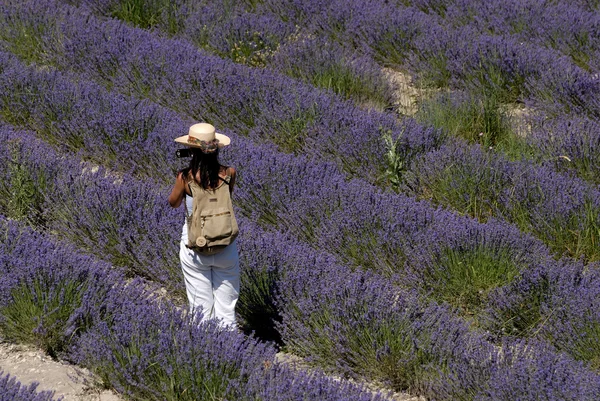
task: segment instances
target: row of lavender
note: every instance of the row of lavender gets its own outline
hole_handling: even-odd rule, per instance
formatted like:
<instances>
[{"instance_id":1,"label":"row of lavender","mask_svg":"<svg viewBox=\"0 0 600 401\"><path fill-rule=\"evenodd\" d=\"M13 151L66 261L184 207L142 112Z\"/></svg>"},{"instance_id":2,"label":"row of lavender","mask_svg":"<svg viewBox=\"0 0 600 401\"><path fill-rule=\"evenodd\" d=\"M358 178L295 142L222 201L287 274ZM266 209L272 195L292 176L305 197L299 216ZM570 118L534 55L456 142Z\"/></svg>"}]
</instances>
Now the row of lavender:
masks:
<instances>
[{"instance_id":1,"label":"row of lavender","mask_svg":"<svg viewBox=\"0 0 600 401\"><path fill-rule=\"evenodd\" d=\"M406 150L434 147L439 141L439 134L408 123L398 124L392 116L362 110L337 97L273 72L265 70L253 70L202 52L188 42L160 40L147 32L129 27L117 21L103 21L76 8L61 5L50 0L42 2L30 2L2 8L2 37L4 47L28 60L80 73L112 89L155 101L193 119L210 121L216 126L229 128L263 143L273 143L288 151L297 151L333 160L341 167L357 176L371 181L377 179L386 168L379 156L385 152L385 144L380 139L380 131L390 131L395 140L405 131ZM366 144L370 151L363 151Z\"/></svg>"},{"instance_id":2,"label":"row of lavender","mask_svg":"<svg viewBox=\"0 0 600 401\"><path fill-rule=\"evenodd\" d=\"M37 101L25 99L23 103L4 103L4 116L15 122L36 129L41 138L51 143L64 144L75 136L84 146L77 147L80 156L105 165L116 171L134 174L126 183L132 190L116 194L112 187L114 179L94 180L92 187L72 174L59 181L52 168L34 168L44 174L42 191L57 194L47 208L37 208L54 217L51 228L71 237L72 241L98 255L111 258L112 263L144 266L144 270L136 273L164 283L175 282L176 274L169 276L163 265L176 265L176 241L180 216L174 211L167 211L164 200L156 200L145 192L146 182L157 181L169 186L173 179L172 166L162 170L148 168L152 160L164 160L161 165L177 166L171 133L184 131L187 123L172 112L145 102L127 101L118 96L114 97L94 85L80 83L84 87L78 88L59 74L40 74L26 68L5 53L2 77L15 77L16 73L35 78L23 84ZM422 262L429 257L432 268L436 264L433 249L424 244L438 244L437 258L447 250L475 252L482 246L483 252L506 258L521 268L540 255L549 258L548 251L540 243L505 224L493 221L483 224L396 194L374 190L367 192L368 183L357 179L349 181L331 164L312 162L306 158L278 153L264 146L257 146L247 139L226 131L236 143L226 154L240 167L239 191L235 191L242 214L264 226L287 231L302 240L328 250L349 266L367 268L390 275L398 273L426 292L432 285L433 276L422 276ZM132 148L128 127L143 127L144 122L154 128L149 141L138 140L139 148ZM44 101L44 87L54 88L49 102ZM153 126L152 121L138 119L149 115L154 116L161 126ZM326 179L298 181L298 177L313 177L321 175ZM62 196L61 188L77 189L77 197L68 191ZM97 191L109 194L109 199L98 198ZM120 110L136 109L138 113L116 113ZM22 113L22 104L35 107ZM46 225L47 217L42 215L36 218ZM170 229L158 228L155 224L166 224ZM386 243L377 245L380 238L386 238ZM526 256L535 249L534 258ZM86 124L94 122L93 130ZM69 99L67 105L59 99ZM486 291L495 285L487 284ZM1 80L15 83L14 79ZM86 103L92 98L94 105Z\"/></svg>"},{"instance_id":3,"label":"row of lavender","mask_svg":"<svg viewBox=\"0 0 600 401\"><path fill-rule=\"evenodd\" d=\"M73 206L67 215L72 219L73 212L79 212L80 216L75 216L75 223L71 222L67 219L61 218L63 224L71 225L71 226L59 231L71 232L74 234L73 239L81 241L86 236L78 234L86 231L95 235L89 239L89 242L86 247L93 248L98 238L102 238L102 235L98 236L98 234L105 233L107 228L99 228L105 223L101 221L95 225L86 222L86 216L89 220L89 216L99 216L102 221L102 216L112 216L112 221L118 215L131 217L132 216L137 216L129 210L119 213L120 209L118 203L122 204L123 196L116 196L114 192L109 192L110 194L109 199L112 199L114 203L103 200L99 202L92 199L95 204L102 205L104 212L100 212L96 207L96 209L88 207L84 208L79 205L73 205ZM474 236L472 231L477 230L475 227L465 230L464 235L456 236L456 231L452 231L451 242L460 239L458 243L455 242L453 246L459 249L466 246L472 250L476 250L477 246L480 245L480 242L485 243L490 241L494 242L489 236L492 232L497 231L497 227L491 226L490 228L485 230L488 234L483 233L481 236ZM415 247L418 249L428 242L421 242L421 239L425 240L433 238L439 238L440 232L445 232L448 225L456 230L457 225L456 221L451 220L448 216L444 218L442 217L437 218L436 221L450 220L446 225L428 230L420 235L415 235L415 231L408 231L407 233L409 238L416 238L415 243ZM122 232L126 233L137 232L168 233L170 229L152 227L151 229L138 227L134 228L123 229L125 227L129 227L126 223L127 220L116 219L116 225L113 221L115 227L122 227ZM125 158L131 150L128 146L128 142L115 136L112 147L106 147L109 153L120 155ZM290 177L297 174L294 170L289 176L285 175L281 177L281 172L284 171L284 166L273 163L273 173L267 172L268 175L274 178L279 177L282 178L281 184L288 182L293 182ZM85 140L89 137L98 139L98 132L110 132L111 130L106 128L100 129L102 130L87 131L83 129L75 129L73 128L66 132L77 132L87 134L83 136L83 140ZM234 155L234 159L239 160L248 160L252 158L252 155L256 155L262 151L252 147L244 154ZM96 251L105 255L116 255L121 256L126 254L121 248L116 251L104 248L102 248L96 250ZM509 258L513 258L516 260L523 257L523 254L531 250L531 243L525 245L521 248L524 251L518 254L509 255ZM332 169L332 174L328 174L330 181L323 183L319 183L326 188L330 188L332 182L342 181L339 179L335 179ZM276 159L272 156L266 156L267 152L263 150L261 160L266 160L267 165L272 164L271 161ZM161 249L161 244L169 243L163 238L159 238L155 243L151 248L156 249ZM508 249L515 247L509 241L500 239L495 241L499 242L506 244L498 247ZM132 198L145 199L145 197L138 194L138 191L128 191L129 195L134 194ZM150 199L149 201L142 201L143 204L152 206L159 204L159 201ZM77 188L78 186L71 183L64 185L57 185L56 188ZM161 119L167 123L175 118L173 116L169 117L167 113L162 115ZM420 260L415 257L416 255L414 251L409 259L417 261L414 266L416 268L423 258ZM50 203L57 205L68 205L71 203L63 199L59 201ZM298 164L297 168L306 169L306 167L301 160L295 160ZM73 197L77 199L83 199L85 200L89 198L83 194L77 194ZM342 199L356 198L358 190L357 192L342 197ZM146 222L149 221L153 223L154 219L149 219L143 215L138 221ZM138 245L135 253L137 257L139 257L144 254ZM314 198L310 197L300 200L304 203L314 202ZM424 256L427 259L432 256L427 254L433 248L427 247ZM99 187L107 187L97 180L96 180L92 181ZM34 171L51 171L50 169L44 168L35 168ZM293 164L293 159L290 158L285 164L289 167ZM439 258L443 257L444 250L438 250L437 254ZM129 201L124 204L129 204L132 208L136 208L136 204ZM101 99L97 92L94 92L93 99ZM435 263L430 260L429 263L433 271L435 268ZM243 138L235 138L237 143L244 143ZM253 198L258 199L263 199L264 197L259 193ZM304 192L298 189L292 193L300 195ZM358 188L364 187L367 183L357 183ZM56 104L54 106L54 110L61 110L61 106ZM150 260L161 260L161 258L157 258L153 256L147 259ZM443 283L443 277L437 277L438 283ZM177 126L181 126L185 124L180 121L173 125ZM143 175L145 171L138 168L138 174ZM470 245L467 245L461 241L466 241L467 244L470 240L475 242ZM514 232L511 234L509 229L506 239L515 234ZM129 189L136 186L132 184L129 184L130 180L127 182ZM46 138L52 138L51 132L47 132ZM425 224L422 225L417 222L416 227L423 228ZM328 203L335 204L341 204L340 200ZM131 241L125 237L122 241L126 243ZM381 226L385 227L390 223L383 222ZM468 221L463 219L457 219L460 220L464 220L461 224L469 223ZM19 66L18 70L22 72L26 70ZM90 190L91 194L95 194L96 192L93 188ZM133 245L129 245L130 248L135 248L137 244L134 243ZM54 135L60 134L60 130L52 133ZM170 222L171 231L173 231L173 223ZM517 322L516 326L524 324L521 322ZM450 240L447 235L445 243L446 243ZM69 96L65 96L73 100L76 98ZM502 250L498 250L500 255L504 252ZM319 210L319 205L312 205L317 206L315 210ZM145 160L141 160L141 164L145 164ZM142 115L147 115L152 113L142 113ZM261 182L269 182L265 180L258 180ZM169 258L164 258L163 256L162 260L169 260ZM137 106L140 110L144 107L141 106ZM99 121L104 121L100 118L95 119ZM291 216L290 221L296 220ZM59 85L54 85L55 89L59 87ZM121 144L125 146L123 148L119 148ZM78 110L77 104L73 107ZM74 123L73 119L67 122ZM60 138L55 138L56 141L60 141ZM363 213L356 212L357 216ZM272 209L267 205L267 210ZM259 173L256 170L253 175ZM415 214L419 214L419 210L417 210ZM284 212L280 216L285 217ZM472 225L472 222L466 225L468 226ZM364 227L369 226L365 222ZM365 230L361 230L361 234L365 232ZM425 279L431 279L431 277L425 277ZM246 147L251 147L247 143ZM11 182L7 178L6 182ZM522 303L522 298L518 300ZM159 151L156 148L154 152ZM128 125L136 125L134 124L125 124ZM131 159L136 160L140 161L140 159ZM101 110L104 108L99 108L97 109ZM158 113L156 109L154 113ZM274 173L278 171L278 175ZM251 206L255 206L249 202ZM390 207L390 209L394 209L394 207ZM277 220L276 216L273 220ZM295 208L290 209L295 211ZM128 122L125 120L121 122ZM251 168L248 166L244 168ZM174 258L171 257L172 262ZM415 205L411 208L414 209ZM34 158L37 160L40 158ZM10 169L6 169L8 172ZM285 192L291 192L289 190ZM305 254L304 252L299 254ZM242 192L242 197L244 196ZM315 215L315 213L310 214Z\"/></svg>"},{"instance_id":4,"label":"row of lavender","mask_svg":"<svg viewBox=\"0 0 600 401\"><path fill-rule=\"evenodd\" d=\"M246 270L276 271L276 285L281 296L278 301L281 317L279 328L290 349L334 370L385 381L397 388L405 388L440 399L453 399L466 391L478 393L479 399L507 399L528 389L533 398L543 391L558 399L585 399L598 393L598 377L581 364L558 354L542 343L501 342L501 347L495 347L480 335L471 332L468 325L452 316L451 310L427 302L398 285L392 285L389 277L362 271L353 272L334 258L278 233L270 234L252 226L251 222L241 219L244 228L241 246ZM583 265L547 264L538 267L525 281L518 282L521 293L501 294L501 299L523 303L530 294L523 290L536 286L547 291L536 299L541 309L549 308L558 319L538 328L552 334L561 328L562 340L558 334L556 344L575 338L573 332L593 343L580 329L587 324L587 313L595 307L581 309L582 298L594 303L598 279L584 273ZM10 144L18 157L11 161L33 174L46 171L52 176L82 175L78 179L92 187L98 182L111 181L116 188L105 196L93 191L115 213L133 212L136 206L109 202L116 193L130 191L132 179L124 176L122 182L106 176L104 171L74 169L77 162L59 156L29 134L5 129L2 143ZM49 260L34 249L33 242L46 251L57 248L44 243L38 238L29 242L23 234L11 233L3 237L8 240L6 256L8 266L17 266L13 274L25 274L37 265L26 257L45 261ZM133 362L125 361L118 376L105 379L115 385L114 381L122 380L137 391L138 380L144 383L146 376L122 379L123 371L131 371ZM109 341L127 342L131 333L123 328L123 337L106 339L110 332L102 331L108 347L112 347ZM159 197L164 190L145 183L146 197ZM166 222L154 228L164 231L172 230L172 222ZM52 221L52 216L46 216L48 230L59 231ZM82 280L69 267L67 276L78 282ZM71 185L69 191L56 184L55 191L72 192L79 186ZM21 280L5 280L6 287L20 285ZM56 203L49 190L45 195L47 204ZM45 327L32 327L28 332L45 333ZM130 225L123 229L132 233L144 230ZM6 305L12 305L8 290L3 292ZM74 192L71 197L85 200L85 194ZM109 354L116 357L124 350L118 347ZM565 299L578 299L577 305L565 304ZM584 350L587 344L575 343L569 344ZM99 214L97 210L87 210L88 217ZM77 266L77 263L61 263L56 266ZM62 338L70 338L73 331L67 331ZM66 249L52 255L68 255ZM21 293L28 294L34 290L34 286ZM64 288L66 283L59 283L55 288ZM38 177L32 180L38 183L45 181ZM139 317L141 310L135 309L133 313ZM92 294L103 293L94 287ZM98 343L89 348L98 351ZM74 323L72 319L64 318L64 322ZM573 320L574 311L581 313ZM148 359L157 355L150 351ZM123 391L133 389L116 386ZM132 299L141 299L136 292ZM49 316L48 325L55 323ZM431 237L428 231L422 238ZM141 358L141 366L148 360ZM93 368L97 362L88 362Z\"/></svg>"},{"instance_id":5,"label":"row of lavender","mask_svg":"<svg viewBox=\"0 0 600 401\"><path fill-rule=\"evenodd\" d=\"M435 171L421 174L421 168L431 166L438 156L447 161L452 157L461 156L450 168L461 165L463 161L472 168L473 154L489 159L477 148L467 151L450 146L441 153L428 154L413 165L411 170L416 171L417 179L410 180L409 192L419 196L427 196L438 203L484 219L492 215L517 223L520 228L542 238L559 254L566 253L577 258L586 254L591 261L598 258L596 248L600 235L600 222L597 190L566 175L556 174L547 166L538 168L530 163L509 163L501 157L484 164L500 168L500 173L490 172L488 168L478 172L480 179L474 182L463 179L471 172L462 170L448 178L439 173L446 174L448 165L443 165ZM308 31L337 40L347 37L371 38L382 33L381 21L389 22L384 15L401 15L405 18L416 18L420 38L412 38L411 49L425 49L432 52L449 52L454 59L446 74L454 78L465 88L465 71L473 76L494 79L490 74L478 73L482 69L499 72L501 82L478 82L479 87L498 83L507 92L525 92L525 78L536 84L535 80L546 70L560 71L568 75L572 70L569 63L554 52L542 49L535 52L531 46L524 48L523 38L518 42L503 42L503 38L480 38L476 30L471 30L466 37L477 37L479 41L475 46L456 49L456 44L463 43L458 39L466 36L464 31L447 31L447 25L437 17L413 10L401 10L396 6L369 7L370 12L364 12L364 5L354 3L341 7L334 1L329 8L317 15ZM596 124L592 121L572 118L549 125L539 126L530 139L535 148L544 150L546 164L562 169L574 166L586 178L596 182L595 165L596 149L600 141ZM205 26L220 8L218 4L201 5L199 10L188 9L189 15L183 25L188 28ZM239 9L223 17L228 21L249 22L266 9L260 8L251 14ZM570 190L565 193L558 191L562 209L545 201L566 184ZM430 71L432 67L421 64L437 57L420 54L420 63L413 65L415 71ZM104 14L118 2L92 3ZM309 62L301 58L293 57L297 65L320 65L318 58ZM558 19L566 5L560 5L549 12L549 16ZM300 15L311 14L318 9L305 2ZM345 29L348 35L332 35L332 27ZM194 34L185 29L182 35L193 41ZM273 36L285 41L285 35L278 30ZM569 26L563 22L552 27L557 30ZM217 29L209 34L215 37L225 33ZM270 17L274 19L283 9L276 9ZM265 29L278 29L281 25L271 24ZM449 196L445 192L449 187L456 193ZM474 193L471 185L484 190ZM368 28L368 34L354 31ZM431 47L431 40L441 42ZM284 58L294 44L289 44ZM532 91L519 97L528 98ZM592 22L581 29L593 27ZM405 160L405 165L411 165L410 160ZM298 25L298 21L286 21ZM372 43L363 39L367 46ZM577 79L586 78L580 74Z\"/></svg>"},{"instance_id":6,"label":"row of lavender","mask_svg":"<svg viewBox=\"0 0 600 401\"><path fill-rule=\"evenodd\" d=\"M599 21L595 12L584 4L540 0L503 2L460 0L451 2L419 1L388 2L378 1L367 4L360 1L307 1L282 3L275 1L262 1L258 3L194 2L180 0L169 4L159 1L145 3L145 10L137 9L125 0L79 0L78 4L87 6L100 15L119 18L144 28L156 28L166 34L187 38L193 43L220 56L251 65L265 65L270 69L287 72L289 68L305 71L304 75L309 76L316 65L330 67L337 61L337 68L349 67L353 62L359 64L356 52L348 54L348 50L359 51L385 64L417 67L415 71L432 76L435 59L438 68L447 68L446 72L439 71L438 75L457 79L478 69L469 56L465 60L471 68L459 70L456 60L468 52L474 56L484 43L478 41L483 38L491 39L514 38L522 45L555 50L554 55L564 54L586 69L596 69L593 55L599 48L595 38ZM470 49L453 39L459 32L476 44ZM529 68L515 68L512 72L541 71L528 62ZM356 71L356 79L366 78L366 70ZM489 46L482 59L491 54ZM293 54L295 61L290 61L288 56ZM262 57L263 63L255 63ZM426 64L418 66L414 62Z\"/></svg>"},{"instance_id":7,"label":"row of lavender","mask_svg":"<svg viewBox=\"0 0 600 401\"><path fill-rule=\"evenodd\" d=\"M227 154L241 168L240 189L236 192L242 214L262 225L288 231L300 239L336 254L341 261L351 266L367 268L390 275L400 273L406 285L435 293L445 301L453 298L441 296L445 282L449 277L459 282L461 273L448 271L444 277L435 272L448 261L448 253L460 260L483 257L507 262L490 282L480 282L477 276L464 282L468 293L482 292L483 296L467 297L466 306L477 309L487 303L487 293L496 287L510 283L520 271L538 258L549 259L549 253L541 244L510 226L493 220L484 225L403 196L377 191L365 192L369 184L361 180L347 181L332 164L309 163L309 159L280 154L227 131L236 144ZM165 211L164 201L146 197L143 181L154 180L167 184L172 182L172 166L179 164L174 155L175 147L169 132L181 132L188 123L173 113L149 103L115 97L99 88L81 81L78 87L58 73L39 73L23 66L11 56L4 54L2 82L18 83L17 74L28 78L21 85L27 88L32 97L22 98L19 103L7 102L3 105L4 116L14 122L34 128L42 138L50 142L66 144L69 149L79 149L80 156L122 172L132 172L137 178L126 181L131 190L124 193L114 193L111 180L98 181L91 187L86 183L74 182L77 176L68 176L64 182L57 181L48 192L61 188L78 189L81 193L74 197L69 193L56 197L45 213L56 216L52 228L69 236L73 242L117 264L143 266L143 270L135 273L169 285L177 282L178 272L163 269L163 265L176 266L176 241L179 217L174 211ZM153 129L145 140L143 131L138 131L145 123ZM137 140L137 149L130 141L131 131L143 137ZM321 175L327 178L314 181L298 180L298 177L312 177ZM96 197L97 190L110 194L109 201ZM46 88L52 88L50 100L44 100ZM74 147L68 140L74 137L82 143ZM52 170L36 168L53 178ZM149 169L153 161L164 168ZM156 228L159 223L169 225L170 229ZM453 301L462 307L465 300L459 298ZM503 278L503 269L508 269L510 274ZM123 113L127 110L137 110L137 113ZM386 238L385 244L380 244L379 238ZM17 89L3 93L20 93Z\"/></svg>"},{"instance_id":8,"label":"row of lavender","mask_svg":"<svg viewBox=\"0 0 600 401\"><path fill-rule=\"evenodd\" d=\"M311 374L296 371L275 362L275 348L235 331L224 331L215 323L199 324L169 300L157 298L155 286L140 279L127 280L123 271L87 255L71 245L63 243L2 217L0 223L2 257L0 267L3 280L0 289L0 327L5 338L34 343L53 355L89 368L104 384L133 399L207 399L215 397L244 400L268 399L280 400L383 400L384 396L369 392L355 385L331 379L316 371Z\"/></svg>"},{"instance_id":9,"label":"row of lavender","mask_svg":"<svg viewBox=\"0 0 600 401\"><path fill-rule=\"evenodd\" d=\"M368 225L363 223L358 227L360 228L359 232L361 233L360 237L356 239L356 243L350 245L354 247L347 250L347 254L350 256L345 256L345 260L351 259L351 261L364 266L365 265L369 266L372 263L366 262L365 264L364 255L360 254L361 247L360 246L360 240L364 241L364 249L370 249L373 247L369 247L369 243L374 240L376 240L376 234L373 239L366 236L363 227ZM385 257L383 267L389 269L391 266L392 270L398 263L398 249L406 248L406 246L396 246L394 247L390 247L391 252L389 253L385 250L383 256ZM254 216L260 219L273 220L277 220L277 217L284 219L287 215L291 227L298 230L298 226L294 227L294 222L297 222L300 217L301 220L301 216L306 214L302 213L298 217L287 214L281 214L278 216L273 216L263 215L262 211L260 211ZM314 233L310 231L312 229L314 232L314 227L311 227L311 223L314 223L314 221L310 222L307 221L305 231L300 234L305 235L308 233L310 235L314 235ZM325 237L330 237L339 238L339 230L334 230L330 228L326 230L331 233ZM371 259L373 260L372 264L373 264L377 263L380 255L374 255ZM336 242L332 242L332 247L340 249L340 246L336 246ZM277 169L273 169L274 173L266 176L276 176ZM254 195L252 199L260 199L264 197L260 196ZM282 199L278 202L283 206L285 202L285 199ZM346 229L341 232L347 232L349 233L355 230ZM266 205L265 209L269 209L273 205ZM317 234L323 236L323 232L319 232L317 229ZM385 227L387 225L384 221L381 225ZM137 124L126 124L131 126L135 126ZM308 213L308 215L314 216L314 213ZM76 134L82 130L75 130ZM348 196L351 198L355 198L357 196ZM248 203L253 207L255 206L251 203ZM359 243L358 250L356 244ZM384 229L387 231L390 229L386 228ZM20 68L17 70L22 71L22 69ZM364 216L363 219L358 221L364 221ZM260 182L263 180L258 180L256 181ZM79 109L79 106L74 108ZM309 237L308 240L313 239ZM94 98L98 98L95 95ZM294 208L295 211L298 208ZM297 210L303 210L302 208ZM312 209L308 211L312 212ZM401 253L400 256L404 256ZM389 232L393 235L391 231ZM351 258L354 257L354 260ZM313 205L314 208L314 202Z\"/></svg>"},{"instance_id":10,"label":"row of lavender","mask_svg":"<svg viewBox=\"0 0 600 401\"><path fill-rule=\"evenodd\" d=\"M119 17L140 26L157 28L170 35L177 35L219 55L250 65L263 56L266 68L304 79L319 87L319 78L337 79L327 72L352 70L352 80L360 82L379 82L381 78L366 59L370 57L384 64L408 67L417 78L433 84L484 93L487 97L497 94L500 101L527 102L555 117L556 121L538 126L529 140L534 150L544 159L565 155L572 160L557 167L576 171L584 178L597 183L600 139L597 120L598 88L596 56L600 48L597 33L600 23L597 13L586 3L544 1L513 2L473 1L440 2L420 1L397 4L386 2L369 3L344 1L279 3L268 1L252 4L241 2L232 7L218 2L177 2L166 8L161 2L147 3L146 14L133 21L121 11L127 1L80 1L102 15ZM375 83L371 91L388 93L383 84ZM245 57L238 57L241 48L245 51ZM361 102L361 93L352 97ZM141 23L144 16L148 24Z\"/></svg>"},{"instance_id":11,"label":"row of lavender","mask_svg":"<svg viewBox=\"0 0 600 401\"><path fill-rule=\"evenodd\" d=\"M377 57L409 69L420 82L471 92L486 98L494 97L494 101L526 103L534 108L541 118L535 120L532 134L526 139L543 161L555 161L558 156L567 156L569 163L560 162L556 167L574 172L593 183L599 184L598 156L600 147L598 104L597 54L600 49L597 32L600 27L599 14L584 3L539 0L502 2L459 0L450 2L425 1L403 2L410 6L405 8L396 4L369 4L368 8L359 1L342 8L336 0L320 15L329 17L329 24L317 23L314 32L358 49L365 48ZM360 39L347 42L348 37Z\"/></svg>"},{"instance_id":12,"label":"row of lavender","mask_svg":"<svg viewBox=\"0 0 600 401\"><path fill-rule=\"evenodd\" d=\"M554 173L547 168L538 168L534 165L513 165L499 158L490 162L504 171L502 180L491 183L489 179L474 183L480 188L487 189L485 193L463 195L458 193L458 199L445 199L444 188L439 186L440 175L429 170L421 175L420 167L429 162L434 154L428 154L416 161L418 155L439 146L443 138L437 132L423 129L408 122L405 126L404 142L395 150L401 155L407 165L417 165L412 170L417 176L418 186L411 188L411 193L418 195L427 194L435 201L445 206L451 206L480 218L486 218L490 215L497 216L516 223L523 229L534 233L544 239L556 253L577 256L585 255L591 260L596 260L598 256L594 246L598 239L598 206L595 201L597 191L576 181L570 187L578 187L570 194L561 198L567 201L562 211L549 202L540 202L527 186L527 179L531 177L520 174L521 170L530 171L537 176L536 182L540 184L542 193L546 197L571 179L566 176ZM110 31L109 36L119 38L119 42L129 42L129 52L119 54L116 49L124 50L116 46L111 52L111 58L132 56L127 61L121 60L119 64L120 69L114 72L119 77L111 77L108 82L124 91L136 90L136 86L152 88L152 94L145 94L154 99L156 93L161 94L159 101L173 107L177 103L177 108L185 114L194 115L195 105L199 102L190 102L188 106L182 106L183 101L170 92L166 92L167 87L186 87L191 81L184 79L177 80L181 73L173 71L165 76L165 70L159 73L146 75L141 83L139 73L152 65L150 57L141 67L138 61L140 48L131 44L134 37L138 36L138 42L143 42L147 48L149 43L153 43L152 49L166 49L159 45L164 42L154 40L143 33L112 24L105 24L100 27ZM86 64L82 57L76 60L66 57L54 62L61 64L63 68L85 69L86 74L99 80L98 69L117 68L112 64ZM107 59L103 42L98 43L88 37L84 44L79 42L77 55L86 49L87 60ZM345 167L346 171L357 171L368 174L372 179L375 175L367 169L367 162L356 163L341 156L345 151L343 146L335 158ZM444 183L446 187L465 188L473 183L464 181L464 175L462 171L452 176L452 180ZM345 119L353 123L357 129L366 129L360 120L366 115L345 109L345 114L353 116ZM356 151L363 154L374 155L378 153L377 147L382 145L384 141L376 140L376 136L367 142L376 148L373 152ZM445 147L444 158L449 161L449 155L457 156L465 151L456 151L455 146ZM338 145L332 141L338 130L333 128L333 117L328 124L332 147ZM82 41L85 36L76 29L77 35L71 31L71 46L77 40ZM70 21L74 26L79 26L89 19L73 17ZM529 219L523 219L523 206L530 207ZM471 207L479 207L478 202L483 202L484 211L467 210ZM29 25L20 20L12 21L13 26ZM232 115L222 110L214 110L214 115ZM96 35L103 35L102 30L96 26L92 32ZM225 85L222 85L219 91L230 94L234 89L223 90ZM115 119L125 112L124 108L115 112ZM555 221L550 230L545 226L548 220ZM189 62L198 69L200 64L194 59ZM190 77L194 76L189 67L184 75ZM248 128L229 122L235 129ZM291 116L279 113L284 118L294 121ZM145 123L148 132L153 129L151 124ZM262 141L261 136L249 135L256 140ZM155 163L165 158L161 156L152 160ZM49 114L27 112L32 116ZM248 81L257 84L256 78L251 77ZM319 155L326 158L329 149ZM43 40L57 40L50 35ZM380 163L376 170L380 170L385 167ZM169 46L169 50L162 50L167 53L176 46ZM78 67L68 67L70 61ZM51 116L46 120L51 121L58 116ZM471 153L482 154L475 148ZM55 59L59 51L51 53ZM6 90L7 95L15 92L12 90ZM41 24L36 27L40 29L47 25ZM503 200L500 205L495 205L499 199ZM311 153L311 149L304 149L304 152ZM23 99L27 108L30 103ZM219 77L228 76L219 72ZM347 143L344 136L341 143ZM351 145L355 151L358 145ZM211 63L203 63L204 68ZM493 179L494 175L490 174L488 178ZM281 134L281 130L272 132ZM467 154L465 164L469 162ZM11 77L10 82L17 82ZM121 33L118 37L117 27ZM190 49L183 44L182 48ZM269 128L275 130L275 125ZM74 147L82 145L75 143ZM216 60L207 58L212 62Z\"/></svg>"}]
</instances>

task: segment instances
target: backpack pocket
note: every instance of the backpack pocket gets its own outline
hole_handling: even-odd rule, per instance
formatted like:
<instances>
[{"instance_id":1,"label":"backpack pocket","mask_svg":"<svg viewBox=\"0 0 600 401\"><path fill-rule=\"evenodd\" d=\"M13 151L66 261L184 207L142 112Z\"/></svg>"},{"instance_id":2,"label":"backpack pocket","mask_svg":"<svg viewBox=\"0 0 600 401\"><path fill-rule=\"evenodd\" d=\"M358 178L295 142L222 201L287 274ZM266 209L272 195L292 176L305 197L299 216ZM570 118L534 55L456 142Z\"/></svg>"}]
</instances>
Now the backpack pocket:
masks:
<instances>
[{"instance_id":1,"label":"backpack pocket","mask_svg":"<svg viewBox=\"0 0 600 401\"><path fill-rule=\"evenodd\" d=\"M202 231L203 235L207 240L212 241L228 237L232 235L233 228L232 225L232 214L228 208L219 208L215 209L211 209L202 211L201 216L203 223L203 227Z\"/></svg>"}]
</instances>

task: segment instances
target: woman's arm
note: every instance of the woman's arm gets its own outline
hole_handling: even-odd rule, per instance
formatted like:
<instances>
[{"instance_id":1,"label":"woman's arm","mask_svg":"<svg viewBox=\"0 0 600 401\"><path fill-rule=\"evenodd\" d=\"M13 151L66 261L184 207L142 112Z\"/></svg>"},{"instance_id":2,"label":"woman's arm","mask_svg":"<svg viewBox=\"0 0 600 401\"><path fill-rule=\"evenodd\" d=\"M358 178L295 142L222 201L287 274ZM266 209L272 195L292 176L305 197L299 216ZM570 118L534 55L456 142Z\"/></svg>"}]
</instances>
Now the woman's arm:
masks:
<instances>
[{"instance_id":1,"label":"woman's arm","mask_svg":"<svg viewBox=\"0 0 600 401\"><path fill-rule=\"evenodd\" d=\"M176 181L171 193L168 198L168 201L171 207L176 208L180 206L184 197L185 193L185 186L186 184L183 178L183 174L179 173L177 176Z\"/></svg>"}]
</instances>

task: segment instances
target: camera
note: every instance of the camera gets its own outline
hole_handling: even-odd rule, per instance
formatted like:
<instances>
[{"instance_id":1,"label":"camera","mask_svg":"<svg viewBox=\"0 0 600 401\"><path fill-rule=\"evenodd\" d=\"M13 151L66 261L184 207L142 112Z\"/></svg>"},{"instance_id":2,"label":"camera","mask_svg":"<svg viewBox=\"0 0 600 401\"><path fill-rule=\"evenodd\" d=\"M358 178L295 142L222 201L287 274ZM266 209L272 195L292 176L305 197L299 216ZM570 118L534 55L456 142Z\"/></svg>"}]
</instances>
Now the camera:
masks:
<instances>
[{"instance_id":1,"label":"camera","mask_svg":"<svg viewBox=\"0 0 600 401\"><path fill-rule=\"evenodd\" d=\"M183 149L180 149L176 150L176 155L178 158L191 157L192 153L191 154L191 149L187 148Z\"/></svg>"}]
</instances>

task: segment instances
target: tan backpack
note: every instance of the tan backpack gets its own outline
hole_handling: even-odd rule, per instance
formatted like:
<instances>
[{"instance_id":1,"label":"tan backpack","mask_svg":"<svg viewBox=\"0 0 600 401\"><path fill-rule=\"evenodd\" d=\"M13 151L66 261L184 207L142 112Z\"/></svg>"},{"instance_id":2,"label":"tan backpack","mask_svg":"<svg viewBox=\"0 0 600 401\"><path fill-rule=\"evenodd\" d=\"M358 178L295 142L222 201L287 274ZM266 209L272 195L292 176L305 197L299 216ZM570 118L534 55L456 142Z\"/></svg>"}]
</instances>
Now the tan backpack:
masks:
<instances>
[{"instance_id":1,"label":"tan backpack","mask_svg":"<svg viewBox=\"0 0 600 401\"><path fill-rule=\"evenodd\" d=\"M194 180L190 180L188 184L193 198L193 204L191 214L186 210L188 233L188 242L187 247L203 255L211 255L220 252L236 238L239 232L232 205L229 186L231 178L228 174L225 178L219 177L222 181L217 188L207 190L203 188Z\"/></svg>"}]
</instances>

